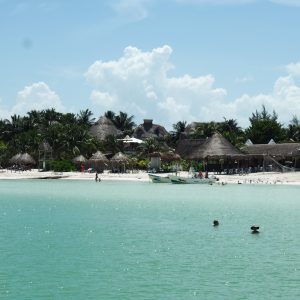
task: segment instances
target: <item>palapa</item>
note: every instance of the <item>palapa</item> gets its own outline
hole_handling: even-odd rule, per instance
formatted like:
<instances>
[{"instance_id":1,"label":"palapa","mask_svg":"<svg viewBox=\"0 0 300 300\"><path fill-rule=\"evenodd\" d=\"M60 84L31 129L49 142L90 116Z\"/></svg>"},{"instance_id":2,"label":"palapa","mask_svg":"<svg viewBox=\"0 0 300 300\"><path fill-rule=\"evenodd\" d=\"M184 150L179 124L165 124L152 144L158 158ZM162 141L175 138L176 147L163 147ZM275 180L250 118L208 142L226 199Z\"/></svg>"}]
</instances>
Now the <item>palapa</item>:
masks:
<instances>
[{"instance_id":1,"label":"palapa","mask_svg":"<svg viewBox=\"0 0 300 300\"><path fill-rule=\"evenodd\" d=\"M124 154L121 152L116 153L113 157L112 157L110 161L113 163L127 163L129 162L129 158Z\"/></svg>"},{"instance_id":2,"label":"palapa","mask_svg":"<svg viewBox=\"0 0 300 300\"><path fill-rule=\"evenodd\" d=\"M36 163L32 156L27 153L22 153L24 154L19 153L15 155L8 161L12 164L27 165L35 165Z\"/></svg>"},{"instance_id":3,"label":"palapa","mask_svg":"<svg viewBox=\"0 0 300 300\"><path fill-rule=\"evenodd\" d=\"M218 132L215 132L212 136L211 138L207 139L203 146L204 149L202 154L203 158L217 158L215 159L230 157L228 158L233 158L237 159L239 158L243 158L244 156L241 151L236 148L224 137Z\"/></svg>"},{"instance_id":4,"label":"palapa","mask_svg":"<svg viewBox=\"0 0 300 300\"><path fill-rule=\"evenodd\" d=\"M20 157L21 157L21 153L19 153L15 155L9 160L10 165L11 164L17 164Z\"/></svg>"},{"instance_id":5,"label":"palapa","mask_svg":"<svg viewBox=\"0 0 300 300\"><path fill-rule=\"evenodd\" d=\"M107 163L108 161L107 157L100 151L98 151L92 155L92 157L87 161L98 162L102 162Z\"/></svg>"},{"instance_id":6,"label":"palapa","mask_svg":"<svg viewBox=\"0 0 300 300\"><path fill-rule=\"evenodd\" d=\"M300 143L283 143L281 144L256 144L248 145L242 148L242 151L247 154L253 157L256 157L268 155L273 157L282 158L286 158L299 157L300 155Z\"/></svg>"},{"instance_id":7,"label":"palapa","mask_svg":"<svg viewBox=\"0 0 300 300\"><path fill-rule=\"evenodd\" d=\"M32 157L31 155L27 153L23 153L23 155L22 153L18 160L18 163L22 165L35 165L36 163L36 162Z\"/></svg>"},{"instance_id":8,"label":"palapa","mask_svg":"<svg viewBox=\"0 0 300 300\"><path fill-rule=\"evenodd\" d=\"M88 160L82 155L80 155L76 157L72 160L73 163L78 164L84 163Z\"/></svg>"},{"instance_id":9,"label":"palapa","mask_svg":"<svg viewBox=\"0 0 300 300\"><path fill-rule=\"evenodd\" d=\"M204 139L195 139L197 140L189 139L184 139L180 140L178 145L176 149L176 153L177 153L182 157L186 159L196 160L211 159L225 159L223 158L243 159L245 156L241 151L236 148L225 138L218 132L215 132L211 137Z\"/></svg>"},{"instance_id":10,"label":"palapa","mask_svg":"<svg viewBox=\"0 0 300 300\"><path fill-rule=\"evenodd\" d=\"M111 135L116 136L118 136L122 134L122 132L116 128L116 127L112 122L112 121L104 116L101 116L97 122L90 128L90 133L95 137L100 140L105 140L107 136Z\"/></svg>"}]
</instances>

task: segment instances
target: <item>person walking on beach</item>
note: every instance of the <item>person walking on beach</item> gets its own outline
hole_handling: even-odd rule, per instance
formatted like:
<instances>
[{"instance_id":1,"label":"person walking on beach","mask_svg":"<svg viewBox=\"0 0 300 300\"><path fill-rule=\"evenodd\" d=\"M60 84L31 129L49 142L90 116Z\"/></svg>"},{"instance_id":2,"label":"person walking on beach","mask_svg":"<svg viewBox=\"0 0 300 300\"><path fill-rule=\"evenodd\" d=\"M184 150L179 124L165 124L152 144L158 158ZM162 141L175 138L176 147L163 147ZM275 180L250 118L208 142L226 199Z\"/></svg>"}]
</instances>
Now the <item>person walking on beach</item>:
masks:
<instances>
[{"instance_id":1,"label":"person walking on beach","mask_svg":"<svg viewBox=\"0 0 300 300\"><path fill-rule=\"evenodd\" d=\"M98 173L96 171L95 178L96 183L98 180Z\"/></svg>"}]
</instances>

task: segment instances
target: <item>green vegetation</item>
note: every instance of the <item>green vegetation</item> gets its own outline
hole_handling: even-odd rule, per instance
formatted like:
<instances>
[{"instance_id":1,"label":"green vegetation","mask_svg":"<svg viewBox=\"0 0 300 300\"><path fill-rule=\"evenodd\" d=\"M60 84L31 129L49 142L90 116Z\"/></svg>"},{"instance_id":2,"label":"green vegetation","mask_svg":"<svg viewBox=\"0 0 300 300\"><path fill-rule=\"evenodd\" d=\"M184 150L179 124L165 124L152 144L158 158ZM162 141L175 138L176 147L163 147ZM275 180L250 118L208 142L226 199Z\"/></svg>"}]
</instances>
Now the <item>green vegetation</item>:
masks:
<instances>
[{"instance_id":1,"label":"green vegetation","mask_svg":"<svg viewBox=\"0 0 300 300\"><path fill-rule=\"evenodd\" d=\"M123 144L119 142L115 136L109 134L104 141L99 141L90 134L90 129L95 120L91 111L87 109L81 111L77 114L56 112L54 108L40 111L32 110L24 116L14 115L9 119L0 119L0 166L7 166L9 160L14 154L27 152L37 161L39 157L39 145L46 140L52 148L53 160L50 167L56 171L72 170L76 168L71 162L74 157L81 154L88 158L98 150L113 155L119 151L124 152ZM278 121L277 112L269 113L263 105L261 111L255 111L249 118L250 126L244 130L239 126L237 120L224 118L224 122L197 123L189 133L189 138L202 139L209 137L217 130L234 145L240 148L248 138L254 143L267 143L273 138L277 143L284 142L300 142L300 123L297 116L293 116L291 121L286 127ZM163 152L176 147L182 133L186 132L189 126L186 121L179 121L173 125L173 130L163 139L148 138L138 147L137 152L131 159L130 164L132 168L146 169L149 162L149 154L155 152ZM118 115L112 111L108 111L104 114L119 129L123 136L132 135L135 127L134 116L130 116L126 113L120 111ZM181 164L185 170L192 165L188 162L182 160ZM167 170L171 168L170 164L166 163L162 167Z\"/></svg>"}]
</instances>

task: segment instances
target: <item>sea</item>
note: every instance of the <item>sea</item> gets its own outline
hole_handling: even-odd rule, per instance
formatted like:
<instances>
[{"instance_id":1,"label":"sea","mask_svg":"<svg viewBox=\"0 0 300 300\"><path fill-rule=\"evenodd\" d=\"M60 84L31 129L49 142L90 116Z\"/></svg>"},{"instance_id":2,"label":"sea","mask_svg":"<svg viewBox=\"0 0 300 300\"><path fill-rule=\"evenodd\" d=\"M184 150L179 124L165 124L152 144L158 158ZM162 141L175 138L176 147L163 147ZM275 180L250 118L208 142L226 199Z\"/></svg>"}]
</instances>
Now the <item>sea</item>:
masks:
<instances>
[{"instance_id":1,"label":"sea","mask_svg":"<svg viewBox=\"0 0 300 300\"><path fill-rule=\"evenodd\" d=\"M103 181L41 180L0 180L0 299L185 299L300 299L300 186L274 185L187 185L155 184L148 182ZM250 228L254 224L260 227L259 234L252 234ZM219 227L212 226L214 219L219 220Z\"/></svg>"}]
</instances>

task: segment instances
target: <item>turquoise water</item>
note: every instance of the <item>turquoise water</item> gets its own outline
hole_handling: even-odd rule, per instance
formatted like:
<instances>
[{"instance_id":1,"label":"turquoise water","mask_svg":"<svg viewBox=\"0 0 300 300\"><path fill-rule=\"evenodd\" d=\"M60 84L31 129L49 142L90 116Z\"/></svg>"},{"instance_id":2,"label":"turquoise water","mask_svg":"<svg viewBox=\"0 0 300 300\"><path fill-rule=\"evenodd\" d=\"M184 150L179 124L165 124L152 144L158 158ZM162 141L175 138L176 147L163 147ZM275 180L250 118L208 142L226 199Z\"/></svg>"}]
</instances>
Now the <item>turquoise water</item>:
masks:
<instances>
[{"instance_id":1,"label":"turquoise water","mask_svg":"<svg viewBox=\"0 0 300 300\"><path fill-rule=\"evenodd\" d=\"M271 185L230 185L222 186L182 185L122 182L111 182L43 180L19 181L1 180L0 188L0 299L7 299L292 299L300 299L300 188L295 186ZM261 225L260 234L254 235L249 232L252 224ZM214 219L220 220L220 226L216 228L211 225Z\"/></svg>"}]
</instances>

